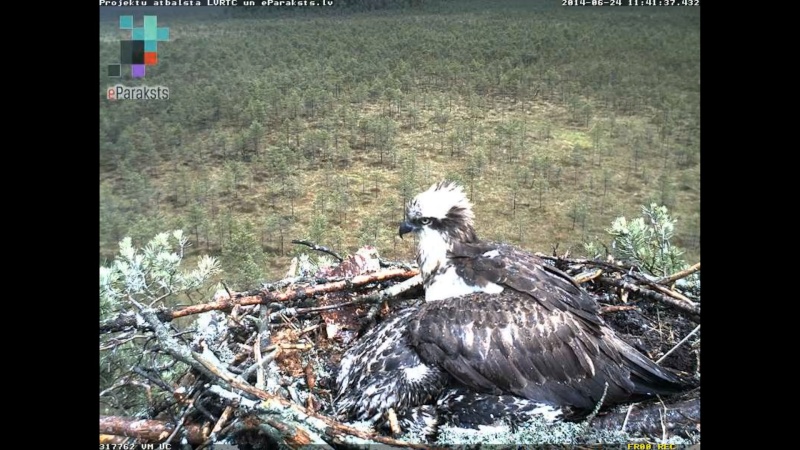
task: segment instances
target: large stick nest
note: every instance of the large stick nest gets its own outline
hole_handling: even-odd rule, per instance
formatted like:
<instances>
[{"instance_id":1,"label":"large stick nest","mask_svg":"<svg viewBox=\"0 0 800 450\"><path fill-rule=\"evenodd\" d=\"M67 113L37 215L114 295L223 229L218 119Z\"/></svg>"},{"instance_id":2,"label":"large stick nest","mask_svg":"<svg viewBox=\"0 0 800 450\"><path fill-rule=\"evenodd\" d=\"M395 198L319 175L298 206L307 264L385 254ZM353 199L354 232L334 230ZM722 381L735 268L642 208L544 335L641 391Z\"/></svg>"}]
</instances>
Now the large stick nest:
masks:
<instances>
[{"instance_id":1,"label":"large stick nest","mask_svg":"<svg viewBox=\"0 0 800 450\"><path fill-rule=\"evenodd\" d=\"M604 410L584 423L563 425L568 428L549 430L536 425L537 440L532 440L530 429L505 437L470 434L471 430L446 429L435 443L407 434L383 435L358 424L343 424L331 417L335 375L342 354L366 330L398 309L417 303L422 295L416 269L409 265L380 262L376 251L368 247L332 266L308 268L299 259L286 279L246 292L219 291L210 302L188 306L156 309L134 304L130 310L100 324L102 351L115 351L117 346L140 336L157 343L140 351L167 357L183 370L178 375L154 364L155 358L140 358L132 370L118 379L114 386L101 392L101 403L123 386L145 388L149 401L147 411L135 417L122 414L100 417L101 443L185 442L193 448L207 448L218 442L249 449L286 447L297 448L312 444L341 448L378 443L400 447L430 448L432 444L486 442L509 443L517 439L555 444L700 442L699 388L676 397ZM615 263L539 255L574 276L598 301L605 321L627 341L659 364L700 380L699 297L675 289L675 282L699 270L699 265L670 277L653 281L633 268ZM167 392L168 396L153 395L155 391Z\"/></svg>"}]
</instances>

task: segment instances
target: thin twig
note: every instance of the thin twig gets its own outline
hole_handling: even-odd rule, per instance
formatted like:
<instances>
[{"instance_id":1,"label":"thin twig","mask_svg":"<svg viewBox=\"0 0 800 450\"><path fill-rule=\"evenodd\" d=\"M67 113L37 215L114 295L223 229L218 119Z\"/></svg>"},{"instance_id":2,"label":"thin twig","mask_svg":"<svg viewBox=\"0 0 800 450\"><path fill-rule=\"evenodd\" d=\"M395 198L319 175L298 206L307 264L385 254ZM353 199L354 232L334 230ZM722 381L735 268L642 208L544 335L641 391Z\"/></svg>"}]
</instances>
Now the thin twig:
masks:
<instances>
[{"instance_id":1,"label":"thin twig","mask_svg":"<svg viewBox=\"0 0 800 450\"><path fill-rule=\"evenodd\" d=\"M163 442L169 444L183 427L184 426L184 422L188 414L191 410L194 402L190 402L184 409L175 426L172 432L168 438Z\"/></svg>"},{"instance_id":2,"label":"thin twig","mask_svg":"<svg viewBox=\"0 0 800 450\"><path fill-rule=\"evenodd\" d=\"M200 400L206 392L204 391L199 391L195 398L193 403L194 407L204 415L211 421L216 421L219 419L205 408Z\"/></svg>"},{"instance_id":3,"label":"thin twig","mask_svg":"<svg viewBox=\"0 0 800 450\"><path fill-rule=\"evenodd\" d=\"M132 371L134 373L139 375L148 380L152 383L158 386L165 391L172 393L174 389L161 379L149 373L140 367L139 366L135 366Z\"/></svg>"},{"instance_id":4,"label":"thin twig","mask_svg":"<svg viewBox=\"0 0 800 450\"><path fill-rule=\"evenodd\" d=\"M108 344L100 347L99 350L102 351L108 350L126 343L136 339L151 339L153 336L143 335L134 335L127 338L119 338L110 340Z\"/></svg>"},{"instance_id":5,"label":"thin twig","mask_svg":"<svg viewBox=\"0 0 800 450\"><path fill-rule=\"evenodd\" d=\"M624 429L625 433L649 436L657 436L662 432L658 417L663 411L662 406L656 402L651 404L644 403L635 405L630 411L628 420ZM694 429L696 424L700 422L700 398L695 398L670 404L665 421L668 429L678 431L683 427L688 427ZM623 411L619 413L610 412L602 416L597 417L592 423L592 427L597 430L620 430L627 414Z\"/></svg>"},{"instance_id":6,"label":"thin twig","mask_svg":"<svg viewBox=\"0 0 800 450\"><path fill-rule=\"evenodd\" d=\"M220 430L218 433L214 432L211 433L208 439L207 439L195 450L202 450L215 442L218 436L224 436L237 424L237 419L234 419L232 422ZM222 415L229 410L233 412L234 408L228 405Z\"/></svg>"},{"instance_id":7,"label":"thin twig","mask_svg":"<svg viewBox=\"0 0 800 450\"><path fill-rule=\"evenodd\" d=\"M608 382L604 382L604 389L603 393L601 397L595 406L594 410L586 417L583 423L588 426L597 415L602 407L606 397L608 388Z\"/></svg>"},{"instance_id":8,"label":"thin twig","mask_svg":"<svg viewBox=\"0 0 800 450\"><path fill-rule=\"evenodd\" d=\"M667 352L660 358L655 363L659 364L674 351L683 344L697 332L700 330L700 325L699 325L679 342Z\"/></svg>"},{"instance_id":9,"label":"thin twig","mask_svg":"<svg viewBox=\"0 0 800 450\"><path fill-rule=\"evenodd\" d=\"M686 277L700 270L700 264L699 262L694 265L684 270L675 273L666 277L660 278L656 282L660 284L670 284L678 280Z\"/></svg>"},{"instance_id":10,"label":"thin twig","mask_svg":"<svg viewBox=\"0 0 800 450\"><path fill-rule=\"evenodd\" d=\"M590 274L581 275L581 276L574 277L575 282L579 284L581 284L592 280L602 275L603 271L602 269L598 269L598 270Z\"/></svg>"},{"instance_id":11,"label":"thin twig","mask_svg":"<svg viewBox=\"0 0 800 450\"><path fill-rule=\"evenodd\" d=\"M624 432L626 426L634 406L634 404L630 404L628 408L624 419L620 430L622 432Z\"/></svg>"},{"instance_id":12,"label":"thin twig","mask_svg":"<svg viewBox=\"0 0 800 450\"><path fill-rule=\"evenodd\" d=\"M127 299L139 310L134 317L138 317L138 322L142 322L147 323L154 332L158 341L162 348L176 360L187 364L204 374L211 375L204 366L193 359L191 353L185 345L172 336L167 327L162 323L154 310L145 307L132 298Z\"/></svg>"},{"instance_id":13,"label":"thin twig","mask_svg":"<svg viewBox=\"0 0 800 450\"><path fill-rule=\"evenodd\" d=\"M215 424L212 430L212 433L219 434L226 422L230 419L233 414L235 410L232 406L229 405L224 409L222 415L221 413L219 420Z\"/></svg>"},{"instance_id":14,"label":"thin twig","mask_svg":"<svg viewBox=\"0 0 800 450\"><path fill-rule=\"evenodd\" d=\"M418 275L405 281L378 292L374 294L370 294L359 297L354 300L330 305L302 308L286 308L275 312L270 315L270 320L274 320L282 316L287 317L293 317L302 314L327 311L367 303L378 303L390 297L395 297L413 288L422 284L422 278Z\"/></svg>"},{"instance_id":15,"label":"thin twig","mask_svg":"<svg viewBox=\"0 0 800 450\"><path fill-rule=\"evenodd\" d=\"M656 290L664 294L672 297L684 302L691 307L697 307L697 303L692 301L684 295L665 287L658 284L651 285Z\"/></svg>"},{"instance_id":16,"label":"thin twig","mask_svg":"<svg viewBox=\"0 0 800 450\"><path fill-rule=\"evenodd\" d=\"M388 420L391 431L393 435L400 435L402 431L399 425L396 413L393 408L389 408L387 412Z\"/></svg>"},{"instance_id":17,"label":"thin twig","mask_svg":"<svg viewBox=\"0 0 800 450\"><path fill-rule=\"evenodd\" d=\"M243 380L247 380L257 369L263 365L266 365L273 361L276 356L278 355L279 351L278 347L274 347L270 352L270 353L265 356L262 353L262 358L260 362L254 363L243 372L239 377Z\"/></svg>"},{"instance_id":18,"label":"thin twig","mask_svg":"<svg viewBox=\"0 0 800 450\"><path fill-rule=\"evenodd\" d=\"M303 240L291 240L291 243L296 244L303 245L307 246L313 250L325 253L336 258L340 263L344 260L339 254L332 250L326 247L315 244L309 241Z\"/></svg>"},{"instance_id":19,"label":"thin twig","mask_svg":"<svg viewBox=\"0 0 800 450\"><path fill-rule=\"evenodd\" d=\"M667 408L660 395L657 396L657 397L663 408L663 412L660 415L660 419L662 430L662 442L666 441L666 427L664 419L665 419L667 412Z\"/></svg>"},{"instance_id":20,"label":"thin twig","mask_svg":"<svg viewBox=\"0 0 800 450\"><path fill-rule=\"evenodd\" d=\"M612 278L607 276L602 276L597 280L604 284L620 288L640 297L666 304L686 313L690 319L696 322L700 322L700 307L693 306L669 296L664 295L660 293L649 290L635 284L619 279Z\"/></svg>"},{"instance_id":21,"label":"thin twig","mask_svg":"<svg viewBox=\"0 0 800 450\"><path fill-rule=\"evenodd\" d=\"M602 306L599 312L601 315L613 312L625 311L634 310L638 310L638 307L630 305L611 305L607 306Z\"/></svg>"},{"instance_id":22,"label":"thin twig","mask_svg":"<svg viewBox=\"0 0 800 450\"><path fill-rule=\"evenodd\" d=\"M269 342L271 342L271 336L269 326L270 309L265 305L261 305L259 308L259 312L260 318L258 332L255 340L253 344L253 352L256 365L256 386L263 390L266 386L266 371L265 373L266 364L263 363L263 359L261 351L261 344L265 338Z\"/></svg>"},{"instance_id":23,"label":"thin twig","mask_svg":"<svg viewBox=\"0 0 800 450\"><path fill-rule=\"evenodd\" d=\"M321 327L321 323L317 323L301 330L300 333L301 335L312 331L317 329Z\"/></svg>"},{"instance_id":24,"label":"thin twig","mask_svg":"<svg viewBox=\"0 0 800 450\"><path fill-rule=\"evenodd\" d=\"M563 257L551 256L538 252L534 254L543 259L559 263L559 262L568 264L593 266L605 269L607 271L626 273L634 270L634 267L621 264L622 263L614 264L596 260L581 258L571 259Z\"/></svg>"},{"instance_id":25,"label":"thin twig","mask_svg":"<svg viewBox=\"0 0 800 450\"><path fill-rule=\"evenodd\" d=\"M227 294L228 294L229 298L233 298L233 296L227 285L224 281L221 281L221 283L223 287Z\"/></svg>"}]
</instances>

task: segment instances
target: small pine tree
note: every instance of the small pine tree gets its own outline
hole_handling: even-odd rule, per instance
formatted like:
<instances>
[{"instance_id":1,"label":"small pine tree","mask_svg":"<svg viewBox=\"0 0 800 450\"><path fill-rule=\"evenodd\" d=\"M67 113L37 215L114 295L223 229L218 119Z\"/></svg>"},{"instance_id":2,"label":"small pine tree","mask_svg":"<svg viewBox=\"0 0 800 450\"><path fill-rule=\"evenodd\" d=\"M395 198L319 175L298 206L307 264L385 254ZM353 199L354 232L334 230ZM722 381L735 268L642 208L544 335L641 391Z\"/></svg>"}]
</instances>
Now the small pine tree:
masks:
<instances>
[{"instance_id":1,"label":"small pine tree","mask_svg":"<svg viewBox=\"0 0 800 450\"><path fill-rule=\"evenodd\" d=\"M188 271L180 270L188 240L180 229L171 233L159 233L141 249L134 248L131 237L125 237L119 244L119 254L109 265L100 267L100 301L101 319L110 313L123 309L129 309L131 300L144 304L153 305L184 293L200 289L213 276L221 271L218 262L214 257L204 256L200 258L195 269Z\"/></svg>"},{"instance_id":2,"label":"small pine tree","mask_svg":"<svg viewBox=\"0 0 800 450\"><path fill-rule=\"evenodd\" d=\"M625 261L638 266L653 276L662 277L686 268L686 264L682 257L684 251L671 243L674 234L676 220L670 217L667 207L653 203L648 206L642 207L642 216L629 221L624 217L618 217L612 223L611 228L605 230L613 237L611 245L611 254L617 259ZM600 252L596 243L592 242L584 245L586 252L593 257L597 257Z\"/></svg>"},{"instance_id":3,"label":"small pine tree","mask_svg":"<svg viewBox=\"0 0 800 450\"><path fill-rule=\"evenodd\" d=\"M248 222L241 222L234 220L231 226L230 239L222 251L222 260L231 278L229 280L234 288L243 290L249 288L258 280L263 278L266 259L254 226Z\"/></svg>"},{"instance_id":4,"label":"small pine tree","mask_svg":"<svg viewBox=\"0 0 800 450\"><path fill-rule=\"evenodd\" d=\"M186 270L182 266L188 241L180 230L169 233L159 233L142 248L135 248L129 236L119 242L119 253L113 261L100 267L99 294L100 321L108 319L114 314L135 310L134 305L141 307L160 307L207 287L209 280L221 270L215 257L204 256L199 259L195 268ZM172 364L173 360L149 349L145 350L141 345L148 341L135 339L115 333L101 336L100 371L100 393L114 390L114 395L106 397L101 395L101 403L107 403L106 414L116 410L121 410L129 415L143 414L148 403L143 391L132 384L119 381L132 375L134 367L141 367L144 353L151 354L146 363L154 367L169 367L160 371L160 378L172 382L186 370L183 364Z\"/></svg>"}]
</instances>

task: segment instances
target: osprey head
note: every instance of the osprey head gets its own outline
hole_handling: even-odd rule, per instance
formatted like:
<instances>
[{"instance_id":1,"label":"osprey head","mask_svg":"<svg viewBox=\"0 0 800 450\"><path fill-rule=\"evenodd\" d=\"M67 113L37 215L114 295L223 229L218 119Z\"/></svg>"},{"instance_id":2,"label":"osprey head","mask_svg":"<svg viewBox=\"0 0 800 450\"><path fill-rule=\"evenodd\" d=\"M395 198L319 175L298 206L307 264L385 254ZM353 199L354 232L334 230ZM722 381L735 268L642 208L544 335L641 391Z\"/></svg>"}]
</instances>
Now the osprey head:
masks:
<instances>
[{"instance_id":1,"label":"osprey head","mask_svg":"<svg viewBox=\"0 0 800 450\"><path fill-rule=\"evenodd\" d=\"M470 242L477 239L474 229L474 215L472 211L472 205L467 198L462 187L457 183L450 181L442 181L433 185L426 191L419 194L410 201L406 208L406 220L400 225L399 232L400 237L409 232L420 233L436 232L446 241L456 240L464 242Z\"/></svg>"}]
</instances>

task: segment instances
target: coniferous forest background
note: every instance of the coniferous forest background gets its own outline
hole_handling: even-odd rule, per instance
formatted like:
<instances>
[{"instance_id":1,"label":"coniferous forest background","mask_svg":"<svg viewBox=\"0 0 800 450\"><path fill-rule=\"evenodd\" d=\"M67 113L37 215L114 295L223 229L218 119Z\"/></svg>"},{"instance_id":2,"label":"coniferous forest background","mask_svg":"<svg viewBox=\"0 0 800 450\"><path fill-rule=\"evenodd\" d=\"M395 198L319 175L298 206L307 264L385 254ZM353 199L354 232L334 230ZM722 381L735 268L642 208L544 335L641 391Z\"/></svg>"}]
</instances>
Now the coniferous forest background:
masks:
<instances>
[{"instance_id":1,"label":"coniferous forest background","mask_svg":"<svg viewBox=\"0 0 800 450\"><path fill-rule=\"evenodd\" d=\"M406 199L445 176L462 181L475 205L478 231L484 239L509 241L531 250L582 253L584 241L608 240L605 232L614 218L639 216L642 204L662 203L678 221L674 243L684 249L689 263L700 260L700 16L698 7L563 7L561 1L337 1L331 7L257 8L103 8L100 23L100 264L114 256L119 240L128 235L141 245L158 232L181 228L192 238L191 256L220 255L227 280L236 290L251 287L256 281L281 278L297 249L289 240L303 238L346 254L365 244L376 245L384 259L413 259L413 242L396 237ZM159 63L142 79L108 78L105 66L118 61L119 14L158 14L159 24L170 27L170 41L158 44ZM169 100L109 102L105 97L107 87L118 83L169 87Z\"/></svg>"}]
</instances>

